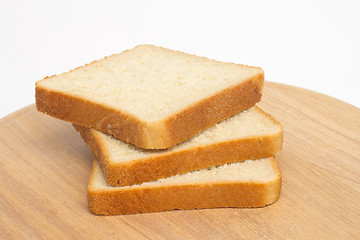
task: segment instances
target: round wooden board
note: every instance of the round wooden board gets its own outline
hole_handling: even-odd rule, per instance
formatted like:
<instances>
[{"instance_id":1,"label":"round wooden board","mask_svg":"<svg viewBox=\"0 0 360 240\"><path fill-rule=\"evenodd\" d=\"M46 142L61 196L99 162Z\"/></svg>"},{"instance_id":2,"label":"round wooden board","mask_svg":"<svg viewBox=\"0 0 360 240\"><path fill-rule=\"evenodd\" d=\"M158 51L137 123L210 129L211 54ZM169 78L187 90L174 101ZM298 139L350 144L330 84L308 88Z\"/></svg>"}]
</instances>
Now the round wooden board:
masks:
<instances>
[{"instance_id":1,"label":"round wooden board","mask_svg":"<svg viewBox=\"0 0 360 240\"><path fill-rule=\"evenodd\" d=\"M276 156L283 175L283 184L280 199L274 204L264 208L254 209L239 209L233 208L175 211L158 213L103 217L91 214L87 208L86 187L91 168L93 157L85 144L70 124L47 116L37 112L33 104L0 120L0 239L202 239L358 239L360 235L360 109L337 100L311 91L289 86L267 82L264 88L264 95L260 106L284 125L284 143L282 152Z\"/></svg>"}]
</instances>

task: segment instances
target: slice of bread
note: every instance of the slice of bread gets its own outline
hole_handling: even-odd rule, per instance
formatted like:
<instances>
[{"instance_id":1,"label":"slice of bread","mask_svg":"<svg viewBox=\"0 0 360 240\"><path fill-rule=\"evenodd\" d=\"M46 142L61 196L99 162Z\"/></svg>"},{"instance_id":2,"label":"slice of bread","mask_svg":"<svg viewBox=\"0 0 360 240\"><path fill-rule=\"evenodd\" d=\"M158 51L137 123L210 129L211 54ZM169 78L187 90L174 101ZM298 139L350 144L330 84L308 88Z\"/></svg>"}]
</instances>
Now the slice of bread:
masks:
<instances>
[{"instance_id":1,"label":"slice of bread","mask_svg":"<svg viewBox=\"0 0 360 240\"><path fill-rule=\"evenodd\" d=\"M113 55L65 73L46 78L36 83L36 104L38 111L80 125L96 129L145 149L161 149L168 148L191 137L200 131L251 106L260 101L264 78L264 71L260 68L221 62L149 45L141 45L120 54Z\"/></svg>"},{"instance_id":2,"label":"slice of bread","mask_svg":"<svg viewBox=\"0 0 360 240\"><path fill-rule=\"evenodd\" d=\"M90 211L95 214L102 215L113 215L158 212L167 210L182 209L194 209L228 207L262 207L270 204L276 201L279 197L281 186L281 174L275 158L271 157L269 158L254 160L247 160L242 162L227 164L207 169L203 169L174 176L156 181L143 183L144 184L121 187L114 187L107 184L100 167L95 159L87 191L88 197L88 206Z\"/></svg>"},{"instance_id":3,"label":"slice of bread","mask_svg":"<svg viewBox=\"0 0 360 240\"><path fill-rule=\"evenodd\" d=\"M96 130L74 125L88 145L105 174L105 179L110 185L117 186L123 186L137 184L154 180L194 170L227 163L240 161L248 159L258 159L273 156L281 150L282 146L283 135L282 126L274 119L259 108L260 107L254 106L207 129L186 141L168 149L162 150L145 150L126 143L106 134L100 132Z\"/></svg>"}]
</instances>

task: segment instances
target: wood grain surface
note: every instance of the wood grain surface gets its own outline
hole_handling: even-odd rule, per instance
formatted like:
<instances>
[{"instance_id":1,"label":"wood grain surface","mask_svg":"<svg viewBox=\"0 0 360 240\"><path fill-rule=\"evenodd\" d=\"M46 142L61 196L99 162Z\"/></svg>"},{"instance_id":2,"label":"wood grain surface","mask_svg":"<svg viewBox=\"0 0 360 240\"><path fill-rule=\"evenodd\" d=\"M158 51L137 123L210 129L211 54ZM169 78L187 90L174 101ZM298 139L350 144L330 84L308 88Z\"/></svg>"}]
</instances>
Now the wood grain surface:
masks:
<instances>
[{"instance_id":1,"label":"wood grain surface","mask_svg":"<svg viewBox=\"0 0 360 240\"><path fill-rule=\"evenodd\" d=\"M175 211L156 213L106 217L93 215L87 210L86 189L93 158L87 147L70 124L38 113L33 104L0 120L0 239L360 239L360 109L337 100L311 91L284 85L267 82L264 88L264 95L260 106L284 125L284 144L282 152L276 156L283 175L283 185L280 199L274 204L264 208L254 209L238 209L234 208Z\"/></svg>"}]
</instances>

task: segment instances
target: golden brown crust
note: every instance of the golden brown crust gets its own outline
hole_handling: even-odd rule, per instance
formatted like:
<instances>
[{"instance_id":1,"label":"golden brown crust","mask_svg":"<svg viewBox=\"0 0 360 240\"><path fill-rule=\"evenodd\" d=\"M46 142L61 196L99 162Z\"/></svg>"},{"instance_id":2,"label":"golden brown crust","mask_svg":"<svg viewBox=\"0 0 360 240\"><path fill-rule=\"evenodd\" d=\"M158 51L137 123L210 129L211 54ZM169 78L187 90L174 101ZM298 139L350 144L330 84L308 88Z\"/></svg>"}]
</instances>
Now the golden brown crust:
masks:
<instances>
[{"instance_id":1,"label":"golden brown crust","mask_svg":"<svg viewBox=\"0 0 360 240\"><path fill-rule=\"evenodd\" d=\"M226 89L213 96L198 102L163 121L152 124L143 122L132 115L120 111L101 104L96 103L74 96L44 88L36 83L36 106L39 111L54 117L80 125L96 129L100 131L110 134L117 138L145 149L163 149L168 148L188 139L193 136L198 132L226 118L252 106L260 101L264 78L263 72L232 87Z\"/></svg>"},{"instance_id":2,"label":"golden brown crust","mask_svg":"<svg viewBox=\"0 0 360 240\"><path fill-rule=\"evenodd\" d=\"M194 184L176 185L165 185L142 187L109 188L99 189L94 188L92 184L94 172L93 170L88 187L88 206L90 211L95 214L102 215L113 215L142 213L157 212L178 209L196 209L209 208L232 207L244 207L248 208L257 207L262 207L273 203L279 198L281 187L281 176L275 159L273 158L273 165L275 172L278 172L276 179L270 182L256 182L252 181L246 182L239 181L227 182L214 182Z\"/></svg>"},{"instance_id":3,"label":"golden brown crust","mask_svg":"<svg viewBox=\"0 0 360 240\"><path fill-rule=\"evenodd\" d=\"M226 141L218 143L194 147L170 153L136 160L132 163L126 162L125 163L119 162L115 163L111 161L106 152L106 147L102 144L101 140L96 131L83 127L74 125L77 130L88 145L105 174L106 181L111 185L116 186L126 186L159 179L190 171L217 165L251 159L256 159L270 157L281 151L282 146L283 136L282 130L274 134L254 136ZM267 115L276 125L281 126L276 120ZM256 108L260 111L263 112L260 108Z\"/></svg>"},{"instance_id":4,"label":"golden brown crust","mask_svg":"<svg viewBox=\"0 0 360 240\"><path fill-rule=\"evenodd\" d=\"M127 142L136 142L140 145L144 145L142 135L143 135L145 123L144 123L130 115L103 105L91 102L87 100L77 97L50 90L36 86L36 104L37 110L51 116L83 126L92 127L99 130L99 131L106 132L119 138Z\"/></svg>"},{"instance_id":5,"label":"golden brown crust","mask_svg":"<svg viewBox=\"0 0 360 240\"><path fill-rule=\"evenodd\" d=\"M254 76L254 77L246 81L232 87L225 89L209 98L205 99L170 117L165 121L165 125L169 131L168 137L170 138L165 141L172 143L172 145L182 142L193 136L198 132L212 125L253 106L261 100L264 77L263 73ZM156 133L149 135L152 136Z\"/></svg>"}]
</instances>

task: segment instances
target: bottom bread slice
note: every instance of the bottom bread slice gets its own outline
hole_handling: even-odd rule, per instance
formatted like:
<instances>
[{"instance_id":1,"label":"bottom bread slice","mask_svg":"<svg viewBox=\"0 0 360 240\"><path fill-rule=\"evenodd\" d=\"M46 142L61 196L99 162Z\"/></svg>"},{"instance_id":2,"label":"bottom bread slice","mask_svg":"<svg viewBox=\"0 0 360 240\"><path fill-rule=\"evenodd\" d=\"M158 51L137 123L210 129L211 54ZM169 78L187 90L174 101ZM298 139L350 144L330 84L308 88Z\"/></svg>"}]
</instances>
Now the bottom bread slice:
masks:
<instances>
[{"instance_id":1,"label":"bottom bread slice","mask_svg":"<svg viewBox=\"0 0 360 240\"><path fill-rule=\"evenodd\" d=\"M106 180L98 163L94 159L93 166L87 191L88 195L88 205L91 212L98 215L113 215L158 212L169 210L182 209L194 209L228 207L262 207L270 204L274 202L279 198L281 186L281 174L277 163L274 157L255 160L248 160L241 162L228 164L194 171L154 181L130 186L116 187L107 184Z\"/></svg>"}]
</instances>

